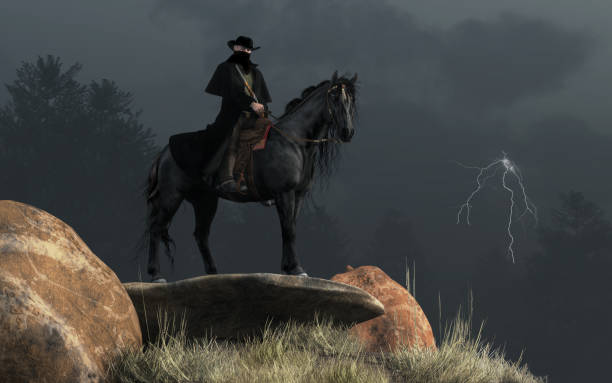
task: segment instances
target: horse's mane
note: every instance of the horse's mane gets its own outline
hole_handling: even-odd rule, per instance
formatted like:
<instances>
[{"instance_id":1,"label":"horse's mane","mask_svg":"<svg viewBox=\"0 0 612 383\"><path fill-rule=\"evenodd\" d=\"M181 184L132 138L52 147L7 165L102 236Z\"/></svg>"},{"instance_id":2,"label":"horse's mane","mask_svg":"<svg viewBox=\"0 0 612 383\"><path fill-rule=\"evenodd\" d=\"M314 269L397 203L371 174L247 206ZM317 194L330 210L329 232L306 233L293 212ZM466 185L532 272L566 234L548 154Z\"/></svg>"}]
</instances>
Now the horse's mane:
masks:
<instances>
[{"instance_id":1,"label":"horse's mane","mask_svg":"<svg viewBox=\"0 0 612 383\"><path fill-rule=\"evenodd\" d=\"M301 92L301 96L293 99L286 104L284 113L281 117L285 116L289 114L294 111L297 106L302 102L316 89L325 84L330 82L330 80L323 80L318 84L307 87Z\"/></svg>"},{"instance_id":2,"label":"horse's mane","mask_svg":"<svg viewBox=\"0 0 612 383\"><path fill-rule=\"evenodd\" d=\"M340 145L329 141L318 144L318 149L316 156L316 167L320 175L320 186L325 188L329 186L329 180L336 169L339 162L340 154ZM343 76L342 77L338 77L334 84L345 85L347 90L353 101L353 122L357 116L357 111L355 103L355 99L357 90L355 84L351 81ZM330 126L328 133L328 137L333 138L338 138L340 131L339 127L335 126Z\"/></svg>"},{"instance_id":3,"label":"horse's mane","mask_svg":"<svg viewBox=\"0 0 612 383\"><path fill-rule=\"evenodd\" d=\"M315 153L315 168L318 172L320 176L320 186L328 186L331 176L335 170L340 156L339 145L332 142L324 142L316 145L318 149ZM286 104L284 114L278 118L280 120L296 111L299 105L317 89L324 85L332 84L330 80L324 80L319 83L305 88L301 93L300 97L293 99ZM357 86L350 80L343 76L336 79L335 84L344 84L348 92L351 96L354 102L357 91ZM329 130L329 138L333 137L337 138L339 131L338 127L332 126ZM353 109L356 118L356 108L353 104Z\"/></svg>"}]
</instances>

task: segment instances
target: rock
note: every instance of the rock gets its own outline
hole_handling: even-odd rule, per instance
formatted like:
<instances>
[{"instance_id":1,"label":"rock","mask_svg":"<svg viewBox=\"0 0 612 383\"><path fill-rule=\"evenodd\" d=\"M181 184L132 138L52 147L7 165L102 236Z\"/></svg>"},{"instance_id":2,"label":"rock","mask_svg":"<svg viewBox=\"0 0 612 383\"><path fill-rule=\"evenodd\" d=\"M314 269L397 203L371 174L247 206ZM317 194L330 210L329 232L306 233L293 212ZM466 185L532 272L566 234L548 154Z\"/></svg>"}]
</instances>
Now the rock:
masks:
<instances>
[{"instance_id":1,"label":"rock","mask_svg":"<svg viewBox=\"0 0 612 383\"><path fill-rule=\"evenodd\" d=\"M0 200L0 377L2 382L103 382L108 357L121 348L142 346L142 341L138 318L130 299L120 281L111 269L95 256L73 229L57 218L37 208L19 202Z\"/></svg>"},{"instance_id":2,"label":"rock","mask_svg":"<svg viewBox=\"0 0 612 383\"><path fill-rule=\"evenodd\" d=\"M159 333L157 315L157 309L166 310L177 325L185 309L187 338L196 338L208 335L226 339L238 339L246 335L257 335L264 326L268 315L273 319L273 325L285 323L291 318L302 323L314 320L315 310L325 316L331 316L335 324L349 324L361 322L379 316L384 312L384 308L380 302L364 291L355 287L323 279L265 273L231 274L201 276L164 284L139 282L126 283L124 285L134 304L138 313L145 341L154 341Z\"/></svg>"},{"instance_id":3,"label":"rock","mask_svg":"<svg viewBox=\"0 0 612 383\"><path fill-rule=\"evenodd\" d=\"M437 349L431 327L424 313L417 302L405 288L393 280L379 268L375 266L364 266L356 268L347 265L347 272L334 275L330 280L358 287L366 291L378 299L385 306L385 314L376 318L357 324L349 330L358 337L366 344L367 351L395 351L401 345L425 347Z\"/></svg>"}]
</instances>

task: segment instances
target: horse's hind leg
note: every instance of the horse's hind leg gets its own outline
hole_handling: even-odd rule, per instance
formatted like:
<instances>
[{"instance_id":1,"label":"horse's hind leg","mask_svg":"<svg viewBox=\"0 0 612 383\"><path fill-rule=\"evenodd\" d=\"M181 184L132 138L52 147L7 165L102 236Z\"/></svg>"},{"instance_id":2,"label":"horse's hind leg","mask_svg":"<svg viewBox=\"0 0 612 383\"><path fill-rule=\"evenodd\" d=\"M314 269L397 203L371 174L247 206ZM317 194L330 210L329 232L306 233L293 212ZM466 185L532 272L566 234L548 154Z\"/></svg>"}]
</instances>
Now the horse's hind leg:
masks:
<instances>
[{"instance_id":1,"label":"horse's hind leg","mask_svg":"<svg viewBox=\"0 0 612 383\"><path fill-rule=\"evenodd\" d=\"M170 250L170 246L173 242L169 235L168 231L171 221L184 198L184 194L180 190L185 190L184 179L180 170L171 157L168 146L166 146L160 155L159 162L154 179L150 180L155 187L156 191L150 198L147 203L148 211L148 229L150 237L149 242L149 251L148 272L152 277L152 281L164 281L160 273L159 250L160 243L164 244L166 254L174 266L174 259Z\"/></svg>"},{"instance_id":2,"label":"horse's hind leg","mask_svg":"<svg viewBox=\"0 0 612 383\"><path fill-rule=\"evenodd\" d=\"M207 274L217 274L217 269L209 247L209 236L211 224L215 216L218 204L218 197L212 193L203 193L196 199L192 201L195 217L195 227L194 236L200 252L203 259L205 270Z\"/></svg>"},{"instance_id":3,"label":"horse's hind leg","mask_svg":"<svg viewBox=\"0 0 612 383\"><path fill-rule=\"evenodd\" d=\"M149 205L149 230L150 234L149 243L149 250L148 271L153 281L165 282L160 272L159 245L164 243L166 255L172 260L169 244L173 242L168 233L169 226L172 219L179 207L182 201L182 196L175 194L166 195L162 194L155 197Z\"/></svg>"}]
</instances>

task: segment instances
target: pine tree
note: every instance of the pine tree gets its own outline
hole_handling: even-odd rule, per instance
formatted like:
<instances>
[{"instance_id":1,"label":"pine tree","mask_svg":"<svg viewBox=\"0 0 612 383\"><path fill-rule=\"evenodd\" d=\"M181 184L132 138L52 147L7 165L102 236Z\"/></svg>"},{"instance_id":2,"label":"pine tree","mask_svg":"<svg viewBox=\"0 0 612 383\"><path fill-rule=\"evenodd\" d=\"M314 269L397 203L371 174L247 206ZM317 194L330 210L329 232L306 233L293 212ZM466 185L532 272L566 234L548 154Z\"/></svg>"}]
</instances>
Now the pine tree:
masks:
<instances>
[{"instance_id":1,"label":"pine tree","mask_svg":"<svg viewBox=\"0 0 612 383\"><path fill-rule=\"evenodd\" d=\"M67 136L77 139L81 132L78 128L84 120L84 103L87 89L73 78L82 67L77 63L73 65L66 71L62 72L59 58L48 56L44 59L40 57L35 63L24 63L17 71L17 79L7 87L10 97L9 102L0 109L0 135L4 146L1 177L3 187L2 192L6 197L23 201L37 206L55 211L61 206L61 201L53 198L58 192L58 188L65 179L60 178L67 166L71 169L71 158L65 150L71 143L66 141Z\"/></svg>"},{"instance_id":2,"label":"pine tree","mask_svg":"<svg viewBox=\"0 0 612 383\"><path fill-rule=\"evenodd\" d=\"M533 357L550 365L564 366L567 370L559 372L570 378L584 378L584 371L592 370L595 364L604 362L603 357L607 354L608 344L602 339L610 339L611 335L608 324L612 318L608 308L612 306L612 298L609 293L612 287L612 226L606 218L603 210L593 202L586 200L581 192L572 191L561 195L561 207L552 210L552 223L540 228L538 234L542 251L534 254L528 265L528 283L524 297L533 316L529 337L540 341L531 347ZM569 352L551 354L550 349L565 350ZM589 352L578 352L583 349Z\"/></svg>"},{"instance_id":3,"label":"pine tree","mask_svg":"<svg viewBox=\"0 0 612 383\"><path fill-rule=\"evenodd\" d=\"M63 220L74 228L94 252L109 265L126 263L141 231L144 202L140 198L140 186L145 179L154 153L159 150L153 143L153 133L139 122L140 111L132 110L133 96L128 92L122 91L113 81L105 79L85 86L75 79L82 67L78 62L64 70L60 58L49 55L44 58L40 57L33 63L24 62L16 71L17 79L7 86L10 99L0 110L0 199L11 199L30 204L45 210Z\"/></svg>"}]
</instances>

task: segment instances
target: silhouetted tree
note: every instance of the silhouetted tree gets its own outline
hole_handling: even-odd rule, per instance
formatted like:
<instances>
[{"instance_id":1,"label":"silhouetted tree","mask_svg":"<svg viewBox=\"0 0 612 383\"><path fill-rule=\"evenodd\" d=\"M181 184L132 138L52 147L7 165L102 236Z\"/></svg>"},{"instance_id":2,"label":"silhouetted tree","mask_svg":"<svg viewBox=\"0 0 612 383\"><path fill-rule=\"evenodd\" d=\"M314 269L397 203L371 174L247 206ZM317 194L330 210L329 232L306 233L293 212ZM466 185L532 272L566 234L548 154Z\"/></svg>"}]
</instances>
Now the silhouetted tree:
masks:
<instances>
[{"instance_id":1,"label":"silhouetted tree","mask_svg":"<svg viewBox=\"0 0 612 383\"><path fill-rule=\"evenodd\" d=\"M581 192L572 191L561 195L562 207L552 210L552 224L540 228L538 234L542 251L534 254L528 266L529 285L524 294L533 317L529 337L542 340L530 349L538 353L536 357L551 366L563 366L564 370L557 372L574 381L587 379L589 371L598 363L604 363L609 353L606 339L610 339L609 323L612 318L609 308L612 304L612 298L609 292L612 287L612 226L606 218L603 210L593 202L586 200ZM550 350L567 350L551 354Z\"/></svg>"},{"instance_id":2,"label":"silhouetted tree","mask_svg":"<svg viewBox=\"0 0 612 383\"><path fill-rule=\"evenodd\" d=\"M24 62L17 70L17 79L6 87L11 98L0 110L0 141L4 144L0 155L0 197L28 203L45 210L65 221L77 231L99 257L106 261L126 262L141 231L144 203L139 198L139 187L144 180L153 155L158 150L153 143L153 134L138 121L140 112L133 111L131 93L120 90L114 82L107 79L84 86L75 79L82 66L78 62L63 71L60 58L49 55L44 58L40 57L33 63Z\"/></svg>"},{"instance_id":3,"label":"silhouetted tree","mask_svg":"<svg viewBox=\"0 0 612 383\"><path fill-rule=\"evenodd\" d=\"M11 99L0 111L0 132L5 148L3 155L2 168L3 194L17 200L28 202L43 208L53 210L61 206L61 199L57 198L58 189L65 180L58 177L61 173L71 170L77 161L71 161L65 149L72 144L72 140L78 140L82 130L81 126L85 120L85 101L87 89L73 78L82 67L77 63L62 73L60 59L48 55L45 60L39 57L36 63L24 63L17 71L17 78L12 85L6 85Z\"/></svg>"}]
</instances>

